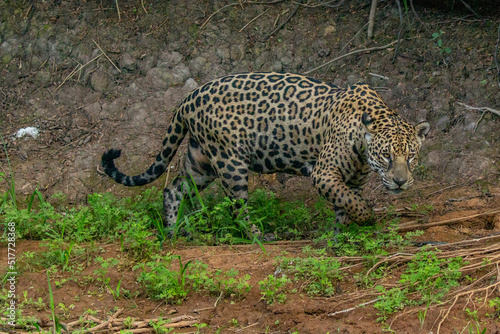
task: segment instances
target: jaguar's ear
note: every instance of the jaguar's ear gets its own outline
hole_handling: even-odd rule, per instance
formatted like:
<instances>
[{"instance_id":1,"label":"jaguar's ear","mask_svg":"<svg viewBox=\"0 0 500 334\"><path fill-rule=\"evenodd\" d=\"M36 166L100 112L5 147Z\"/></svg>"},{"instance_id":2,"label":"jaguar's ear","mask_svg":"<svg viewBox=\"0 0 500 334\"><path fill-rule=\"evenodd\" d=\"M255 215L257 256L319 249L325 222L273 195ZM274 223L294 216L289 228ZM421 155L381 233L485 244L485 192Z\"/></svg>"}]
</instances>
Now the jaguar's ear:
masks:
<instances>
[{"instance_id":1,"label":"jaguar's ear","mask_svg":"<svg viewBox=\"0 0 500 334\"><path fill-rule=\"evenodd\" d=\"M430 129L430 125L429 123L424 121L420 123L415 126L415 130L418 138L419 138L421 142L425 140L426 135L429 133Z\"/></svg>"},{"instance_id":2,"label":"jaguar's ear","mask_svg":"<svg viewBox=\"0 0 500 334\"><path fill-rule=\"evenodd\" d=\"M365 138L367 141L368 142L371 140L372 136L375 131L373 124L373 120L371 116L367 113L365 111L362 115L362 123L366 128L367 130L365 134Z\"/></svg>"}]
</instances>

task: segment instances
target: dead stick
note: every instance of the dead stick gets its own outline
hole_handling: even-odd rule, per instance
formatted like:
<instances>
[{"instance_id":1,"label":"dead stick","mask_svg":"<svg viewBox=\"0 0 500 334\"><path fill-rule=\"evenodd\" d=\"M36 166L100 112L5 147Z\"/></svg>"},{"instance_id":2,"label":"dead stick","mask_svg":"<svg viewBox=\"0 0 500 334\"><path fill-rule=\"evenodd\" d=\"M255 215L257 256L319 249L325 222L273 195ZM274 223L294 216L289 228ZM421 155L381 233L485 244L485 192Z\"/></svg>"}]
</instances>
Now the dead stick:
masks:
<instances>
[{"instance_id":1,"label":"dead stick","mask_svg":"<svg viewBox=\"0 0 500 334\"><path fill-rule=\"evenodd\" d=\"M393 45L398 42L397 40L383 46L377 47L367 48L365 49L355 50L343 55L336 58L306 72L305 73L305 74L309 74L334 62L345 57L355 54L363 52L368 52L380 50L385 49Z\"/></svg>"},{"instance_id":2,"label":"dead stick","mask_svg":"<svg viewBox=\"0 0 500 334\"><path fill-rule=\"evenodd\" d=\"M460 222L465 220L479 217L483 216L492 215L498 213L500 213L500 209L499 209L487 212L473 215L469 216L451 219L435 222L423 224L410 224L402 226L399 227L398 232L402 232L418 228L426 228L443 225Z\"/></svg>"},{"instance_id":3,"label":"dead stick","mask_svg":"<svg viewBox=\"0 0 500 334\"><path fill-rule=\"evenodd\" d=\"M297 12L300 7L300 3L298 3L291 14L277 27L267 34L265 35L261 41L261 42L265 41L275 34L277 32L283 28L291 19Z\"/></svg>"},{"instance_id":4,"label":"dead stick","mask_svg":"<svg viewBox=\"0 0 500 334\"><path fill-rule=\"evenodd\" d=\"M252 4L269 5L278 3L284 1L282 0L274 0L276 1L262 2L257 1L241 2L231 3L220 8L210 15L205 22L201 25L200 30L204 28L206 25L212 18L214 16L218 13L224 9L228 7L240 5L241 6L244 4Z\"/></svg>"},{"instance_id":5,"label":"dead stick","mask_svg":"<svg viewBox=\"0 0 500 334\"><path fill-rule=\"evenodd\" d=\"M118 15L119 22L121 21L121 17L119 7L118 0L115 0L116 8Z\"/></svg>"},{"instance_id":6,"label":"dead stick","mask_svg":"<svg viewBox=\"0 0 500 334\"><path fill-rule=\"evenodd\" d=\"M267 9L263 12L255 17L242 27L238 32L241 32L248 26L253 22L266 13L269 9L269 8Z\"/></svg>"},{"instance_id":7,"label":"dead stick","mask_svg":"<svg viewBox=\"0 0 500 334\"><path fill-rule=\"evenodd\" d=\"M354 307L340 311L339 311L332 313L328 314L328 316L334 316L338 314L349 312L354 310L360 307L362 307L376 302L377 300L378 302L378 298L358 305L357 305Z\"/></svg>"},{"instance_id":8,"label":"dead stick","mask_svg":"<svg viewBox=\"0 0 500 334\"><path fill-rule=\"evenodd\" d=\"M500 116L500 111L498 110L487 107L473 107L461 102L457 102L458 104L463 106L467 109L474 110L482 110L489 111L499 116Z\"/></svg>"},{"instance_id":9,"label":"dead stick","mask_svg":"<svg viewBox=\"0 0 500 334\"><path fill-rule=\"evenodd\" d=\"M368 38L372 38L373 34L374 23L375 19L375 15L377 3L377 0L372 0L371 5L371 7L369 17L369 21L367 35Z\"/></svg>"},{"instance_id":10,"label":"dead stick","mask_svg":"<svg viewBox=\"0 0 500 334\"><path fill-rule=\"evenodd\" d=\"M119 72L120 74L121 72L121 71L117 66L108 56L99 45L93 38L92 40L94 43L104 55L108 60Z\"/></svg>"},{"instance_id":11,"label":"dead stick","mask_svg":"<svg viewBox=\"0 0 500 334\"><path fill-rule=\"evenodd\" d=\"M162 326L162 327L169 328L176 328L189 327L199 322L197 321L199 320L193 320L189 321L183 321L175 323L169 323Z\"/></svg>"},{"instance_id":12,"label":"dead stick","mask_svg":"<svg viewBox=\"0 0 500 334\"><path fill-rule=\"evenodd\" d=\"M103 54L99 54L99 55L95 57L86 63L82 65L77 65L77 66L63 81L55 90L54 92L56 92L63 86L65 82L75 75L76 73L80 71L89 64L98 59Z\"/></svg>"}]
</instances>

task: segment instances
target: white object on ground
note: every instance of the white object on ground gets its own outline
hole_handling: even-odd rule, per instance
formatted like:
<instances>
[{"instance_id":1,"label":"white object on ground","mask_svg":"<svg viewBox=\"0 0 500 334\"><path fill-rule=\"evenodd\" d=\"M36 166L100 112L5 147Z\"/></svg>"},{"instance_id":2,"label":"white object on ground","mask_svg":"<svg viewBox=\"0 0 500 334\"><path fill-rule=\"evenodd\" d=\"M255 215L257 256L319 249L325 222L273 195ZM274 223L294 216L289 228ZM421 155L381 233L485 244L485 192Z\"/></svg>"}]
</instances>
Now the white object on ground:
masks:
<instances>
[{"instance_id":1,"label":"white object on ground","mask_svg":"<svg viewBox=\"0 0 500 334\"><path fill-rule=\"evenodd\" d=\"M37 137L39 134L39 129L35 127L27 127L25 128L19 129L16 133L14 137L16 138L20 138L25 136L28 135L32 136L33 138L37 138Z\"/></svg>"}]
</instances>

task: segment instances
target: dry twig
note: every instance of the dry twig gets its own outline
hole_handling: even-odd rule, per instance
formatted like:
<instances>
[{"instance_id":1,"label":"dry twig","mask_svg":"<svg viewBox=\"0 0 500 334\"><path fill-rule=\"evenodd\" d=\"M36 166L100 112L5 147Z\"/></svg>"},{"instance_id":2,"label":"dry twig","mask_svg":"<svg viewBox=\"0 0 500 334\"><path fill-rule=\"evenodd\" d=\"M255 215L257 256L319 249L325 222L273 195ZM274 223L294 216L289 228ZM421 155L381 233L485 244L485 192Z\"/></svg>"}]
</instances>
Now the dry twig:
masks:
<instances>
[{"instance_id":1,"label":"dry twig","mask_svg":"<svg viewBox=\"0 0 500 334\"><path fill-rule=\"evenodd\" d=\"M295 7L290 15L277 27L263 37L261 41L265 41L272 36L277 32L283 28L291 19L297 12L300 7L301 4L299 2Z\"/></svg>"},{"instance_id":2,"label":"dry twig","mask_svg":"<svg viewBox=\"0 0 500 334\"><path fill-rule=\"evenodd\" d=\"M269 9L269 8L267 9L263 12L255 17L242 27L238 32L241 32L248 26L253 22L266 13Z\"/></svg>"},{"instance_id":3,"label":"dry twig","mask_svg":"<svg viewBox=\"0 0 500 334\"><path fill-rule=\"evenodd\" d=\"M328 316L334 316L338 314L346 313L354 310L360 307L362 307L371 304L376 303L374 302L378 301L378 298L367 302L362 303L351 308L343 310L328 314Z\"/></svg>"},{"instance_id":4,"label":"dry twig","mask_svg":"<svg viewBox=\"0 0 500 334\"><path fill-rule=\"evenodd\" d=\"M399 226L398 232L402 232L409 231L415 229L421 229L428 228L436 226L451 224L461 222L466 220L483 216L492 215L498 213L500 213L500 209L497 209L490 211L473 215L445 220L436 222L427 223L423 224L412 221L407 223L401 224Z\"/></svg>"},{"instance_id":5,"label":"dry twig","mask_svg":"<svg viewBox=\"0 0 500 334\"><path fill-rule=\"evenodd\" d=\"M92 40L94 43L99 49L113 66L119 71L120 74L121 72L121 71L117 66L108 56L99 45L93 38Z\"/></svg>"},{"instance_id":6,"label":"dry twig","mask_svg":"<svg viewBox=\"0 0 500 334\"><path fill-rule=\"evenodd\" d=\"M368 38L372 38L373 34L374 23L375 19L375 15L377 3L377 0L372 0L371 4L371 8L370 10L368 27L367 36Z\"/></svg>"},{"instance_id":7,"label":"dry twig","mask_svg":"<svg viewBox=\"0 0 500 334\"><path fill-rule=\"evenodd\" d=\"M498 53L500 41L500 22L498 28L497 38L494 56L495 66L496 64L497 73L496 78L498 86L500 87L500 68L498 56Z\"/></svg>"},{"instance_id":8,"label":"dry twig","mask_svg":"<svg viewBox=\"0 0 500 334\"><path fill-rule=\"evenodd\" d=\"M119 22L121 22L121 18L120 11L119 7L118 0L115 0L116 8L118 15Z\"/></svg>"},{"instance_id":9,"label":"dry twig","mask_svg":"<svg viewBox=\"0 0 500 334\"><path fill-rule=\"evenodd\" d=\"M488 111L497 115L498 116L500 116L500 111L492 108L486 107L473 107L461 102L456 102L460 105L466 108L466 109L473 110L477 110Z\"/></svg>"},{"instance_id":10,"label":"dry twig","mask_svg":"<svg viewBox=\"0 0 500 334\"><path fill-rule=\"evenodd\" d=\"M472 13L477 17L480 18L482 17L470 7L471 6L467 4L464 0L460 0L465 7Z\"/></svg>"},{"instance_id":11,"label":"dry twig","mask_svg":"<svg viewBox=\"0 0 500 334\"><path fill-rule=\"evenodd\" d=\"M377 47L368 48L357 50L352 51L327 62L317 67L305 72L305 74L309 74L334 62L345 57L355 54L363 52L368 52L380 50L385 49L397 43L397 40L383 46Z\"/></svg>"},{"instance_id":12,"label":"dry twig","mask_svg":"<svg viewBox=\"0 0 500 334\"><path fill-rule=\"evenodd\" d=\"M232 3L226 5L217 10L208 17L205 21L200 27L201 31L211 19L218 13L226 8L234 6L238 6L238 5L242 7L245 4L250 4L269 5L276 4L281 2L284 0L276 0L267 2L251 1L244 1Z\"/></svg>"}]
</instances>

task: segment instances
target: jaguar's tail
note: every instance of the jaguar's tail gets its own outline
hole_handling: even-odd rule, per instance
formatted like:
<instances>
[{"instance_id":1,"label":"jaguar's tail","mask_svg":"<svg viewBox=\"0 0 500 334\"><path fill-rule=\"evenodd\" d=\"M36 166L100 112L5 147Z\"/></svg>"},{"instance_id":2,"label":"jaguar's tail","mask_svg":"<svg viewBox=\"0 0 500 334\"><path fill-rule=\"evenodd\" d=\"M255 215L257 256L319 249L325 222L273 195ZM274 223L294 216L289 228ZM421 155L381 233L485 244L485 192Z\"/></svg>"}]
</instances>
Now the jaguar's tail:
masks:
<instances>
[{"instance_id":1,"label":"jaguar's tail","mask_svg":"<svg viewBox=\"0 0 500 334\"><path fill-rule=\"evenodd\" d=\"M157 179L165 171L176 152L180 144L188 131L187 127L182 116L181 110L177 110L172 121L167 130L167 135L163 142L163 147L161 152L157 155L156 160L149 168L146 172L135 176L128 176L118 170L114 163L114 159L118 158L121 154L121 150L115 149L110 149L103 154L102 157L101 163L105 173L118 183L128 186L141 186L149 183Z\"/></svg>"}]
</instances>

